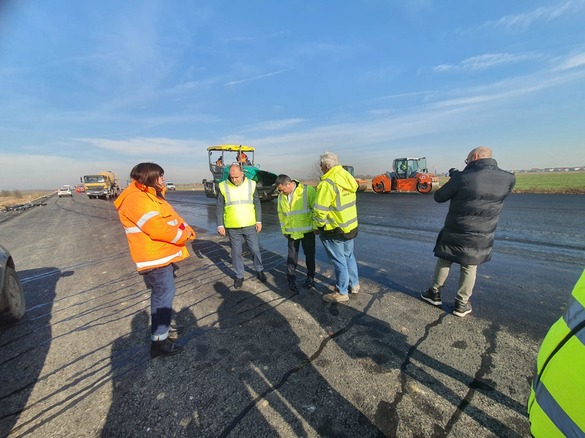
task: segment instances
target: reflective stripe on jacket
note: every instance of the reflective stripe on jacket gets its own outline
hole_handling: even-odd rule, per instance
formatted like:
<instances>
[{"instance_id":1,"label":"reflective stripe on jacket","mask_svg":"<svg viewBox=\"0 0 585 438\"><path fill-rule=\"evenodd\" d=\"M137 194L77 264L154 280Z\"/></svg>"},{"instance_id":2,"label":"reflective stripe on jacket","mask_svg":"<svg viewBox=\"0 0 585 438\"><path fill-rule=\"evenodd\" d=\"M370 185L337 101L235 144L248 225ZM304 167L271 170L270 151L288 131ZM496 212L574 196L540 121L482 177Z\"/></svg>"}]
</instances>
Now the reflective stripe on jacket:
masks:
<instances>
[{"instance_id":1,"label":"reflective stripe on jacket","mask_svg":"<svg viewBox=\"0 0 585 438\"><path fill-rule=\"evenodd\" d=\"M282 233L290 237L295 240L300 239L307 233L313 231L313 217L312 210L316 195L314 187L303 184L295 180L296 187L292 193L292 198L289 204L289 196L281 193L278 195L278 215Z\"/></svg>"},{"instance_id":2,"label":"reflective stripe on jacket","mask_svg":"<svg viewBox=\"0 0 585 438\"><path fill-rule=\"evenodd\" d=\"M322 228L326 231L330 230L341 229L343 233L347 233L358 226L356 199L356 193L358 185L354 177L340 165L336 165L321 177L321 181L317 188L316 198L314 206L314 217L317 227Z\"/></svg>"},{"instance_id":3,"label":"reflective stripe on jacket","mask_svg":"<svg viewBox=\"0 0 585 438\"><path fill-rule=\"evenodd\" d=\"M528 404L528 410L532 435L536 437L585 437L585 274L584 270L572 293L571 300L564 315L551 327L542 343L537 360L537 371L532 386Z\"/></svg>"},{"instance_id":4,"label":"reflective stripe on jacket","mask_svg":"<svg viewBox=\"0 0 585 438\"><path fill-rule=\"evenodd\" d=\"M256 189L256 182L249 178L245 178L241 185L237 186L228 179L219 184L219 189L225 200L224 215L224 224L225 228L238 228L256 225L256 218L255 209L253 201L253 196Z\"/></svg>"},{"instance_id":5,"label":"reflective stripe on jacket","mask_svg":"<svg viewBox=\"0 0 585 438\"><path fill-rule=\"evenodd\" d=\"M167 265L187 258L189 254L185 244L190 233L195 237L195 231L179 216L165 199L157 197L154 189L133 181L119 196L114 202L125 230L132 258L139 272Z\"/></svg>"}]
</instances>

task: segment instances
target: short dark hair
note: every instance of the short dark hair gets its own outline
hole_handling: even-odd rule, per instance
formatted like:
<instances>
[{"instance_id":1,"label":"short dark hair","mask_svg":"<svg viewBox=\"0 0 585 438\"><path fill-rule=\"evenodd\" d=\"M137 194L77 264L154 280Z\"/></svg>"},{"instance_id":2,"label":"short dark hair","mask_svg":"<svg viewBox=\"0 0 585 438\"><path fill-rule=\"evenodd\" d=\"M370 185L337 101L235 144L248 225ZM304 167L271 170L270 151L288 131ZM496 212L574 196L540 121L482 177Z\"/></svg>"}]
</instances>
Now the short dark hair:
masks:
<instances>
[{"instance_id":1,"label":"short dark hair","mask_svg":"<svg viewBox=\"0 0 585 438\"><path fill-rule=\"evenodd\" d=\"M157 182L158 178L164 175L164 171L162 167L155 163L146 162L137 164L131 171L130 176L131 178L139 183L149 187L158 188Z\"/></svg>"},{"instance_id":2,"label":"short dark hair","mask_svg":"<svg viewBox=\"0 0 585 438\"><path fill-rule=\"evenodd\" d=\"M276 179L275 184L276 187L283 185L287 183L292 182L292 180L288 175L284 174L279 174Z\"/></svg>"}]
</instances>

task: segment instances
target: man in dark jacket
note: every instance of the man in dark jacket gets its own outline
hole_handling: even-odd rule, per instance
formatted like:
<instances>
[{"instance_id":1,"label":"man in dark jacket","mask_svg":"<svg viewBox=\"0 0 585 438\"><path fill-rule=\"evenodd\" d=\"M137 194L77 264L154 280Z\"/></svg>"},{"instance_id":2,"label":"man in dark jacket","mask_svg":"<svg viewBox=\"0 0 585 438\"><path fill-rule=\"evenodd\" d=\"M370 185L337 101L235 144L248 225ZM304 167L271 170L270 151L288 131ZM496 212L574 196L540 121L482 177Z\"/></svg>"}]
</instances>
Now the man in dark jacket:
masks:
<instances>
[{"instance_id":1,"label":"man in dark jacket","mask_svg":"<svg viewBox=\"0 0 585 438\"><path fill-rule=\"evenodd\" d=\"M495 232L504 200L510 193L515 183L514 175L498 168L497 163L492 157L492 151L486 147L479 147L472 150L465 161L467 165L463 171L450 170L450 180L434 194L435 201L441 203L450 201L449 210L443 227L438 236L434 251L437 261L432 285L427 291L421 294L422 299L435 306L442 306L441 290L449 274L453 261L460 265L459 284L455 302L454 315L462 317L472 312L469 300L472 294L476 278L477 266L490 260Z\"/></svg>"}]
</instances>

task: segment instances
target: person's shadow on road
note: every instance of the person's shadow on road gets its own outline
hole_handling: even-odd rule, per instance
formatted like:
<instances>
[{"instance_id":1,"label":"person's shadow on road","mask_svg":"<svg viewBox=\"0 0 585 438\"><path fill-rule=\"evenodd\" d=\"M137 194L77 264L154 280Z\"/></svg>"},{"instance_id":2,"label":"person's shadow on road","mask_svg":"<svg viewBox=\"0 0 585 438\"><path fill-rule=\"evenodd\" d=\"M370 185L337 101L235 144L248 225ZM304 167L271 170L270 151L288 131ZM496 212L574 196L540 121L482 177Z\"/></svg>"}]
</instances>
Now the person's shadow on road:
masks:
<instances>
[{"instance_id":1,"label":"person's shadow on road","mask_svg":"<svg viewBox=\"0 0 585 438\"><path fill-rule=\"evenodd\" d=\"M21 424L13 429L18 420L20 415L27 406L30 395L34 389L45 363L52 339L53 306L56 294L56 285L60 278L74 274L71 270L63 272L53 266L36 269L17 271L25 293L26 312L23 318L16 323L7 324L4 320L0 326L0 436L7 436L10 432L15 433L20 432L26 434L33 431L28 424Z\"/></svg>"}]
</instances>

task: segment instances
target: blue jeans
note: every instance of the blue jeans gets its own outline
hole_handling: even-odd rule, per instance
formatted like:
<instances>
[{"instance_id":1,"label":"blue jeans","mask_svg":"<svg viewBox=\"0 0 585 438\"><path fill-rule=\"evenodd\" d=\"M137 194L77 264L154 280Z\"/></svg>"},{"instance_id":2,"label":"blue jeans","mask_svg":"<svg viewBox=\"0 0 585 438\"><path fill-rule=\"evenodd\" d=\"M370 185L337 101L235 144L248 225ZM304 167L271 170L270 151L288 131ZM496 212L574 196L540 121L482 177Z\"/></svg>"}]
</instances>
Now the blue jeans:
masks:
<instances>
[{"instance_id":1,"label":"blue jeans","mask_svg":"<svg viewBox=\"0 0 585 438\"><path fill-rule=\"evenodd\" d=\"M151 291L151 340L156 341L161 341L167 338L171 323L172 303L175 295L174 266L175 265L171 264L163 267L153 269L144 275L144 280L146 285Z\"/></svg>"},{"instance_id":2,"label":"blue jeans","mask_svg":"<svg viewBox=\"0 0 585 438\"><path fill-rule=\"evenodd\" d=\"M264 270L262 262L257 233L255 225L251 226L239 228L226 228L226 233L230 241L232 260L232 264L237 278L244 278L244 264L242 254L244 240L252 253L254 261L254 268L258 273Z\"/></svg>"},{"instance_id":3,"label":"blue jeans","mask_svg":"<svg viewBox=\"0 0 585 438\"><path fill-rule=\"evenodd\" d=\"M333 265L336 276L336 285L340 294L344 295L348 294L348 287L356 288L359 284L358 271L357 264L354 253L354 240L336 239L323 239L321 236L321 240L328 256Z\"/></svg>"}]
</instances>

